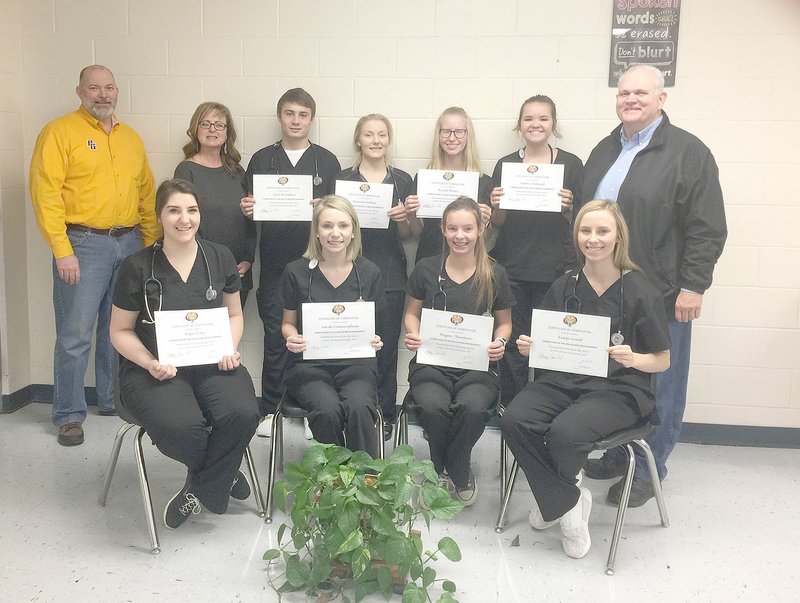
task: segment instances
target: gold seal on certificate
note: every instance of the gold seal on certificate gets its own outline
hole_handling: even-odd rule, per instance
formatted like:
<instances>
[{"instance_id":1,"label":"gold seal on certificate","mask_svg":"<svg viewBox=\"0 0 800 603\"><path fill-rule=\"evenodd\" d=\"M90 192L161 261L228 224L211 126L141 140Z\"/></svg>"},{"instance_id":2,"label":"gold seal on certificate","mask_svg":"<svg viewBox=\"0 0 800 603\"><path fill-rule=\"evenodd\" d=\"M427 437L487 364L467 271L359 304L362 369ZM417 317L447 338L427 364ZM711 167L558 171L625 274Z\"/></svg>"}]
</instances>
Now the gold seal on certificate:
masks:
<instances>
[{"instance_id":1,"label":"gold seal on certificate","mask_svg":"<svg viewBox=\"0 0 800 603\"><path fill-rule=\"evenodd\" d=\"M218 363L223 357L234 354L228 309L224 307L210 309L163 311L156 311L154 315L159 362L177 367L201 365Z\"/></svg>"},{"instance_id":2,"label":"gold seal on certificate","mask_svg":"<svg viewBox=\"0 0 800 603\"><path fill-rule=\"evenodd\" d=\"M308 175L270 175L253 175L253 197L255 201L253 219L257 221L311 221L313 208L310 203L313 197L312 177Z\"/></svg>"},{"instance_id":3,"label":"gold seal on certificate","mask_svg":"<svg viewBox=\"0 0 800 603\"><path fill-rule=\"evenodd\" d=\"M610 329L610 317L534 309L532 313L532 343L529 359L529 367L553 370L577 374L607 377L609 356L607 351Z\"/></svg>"},{"instance_id":4,"label":"gold seal on certificate","mask_svg":"<svg viewBox=\"0 0 800 603\"><path fill-rule=\"evenodd\" d=\"M373 183L368 183L356 181L337 180L335 184L335 194L343 197L350 201L357 213L361 228L387 229L389 225L389 219L388 212L391 207L394 191L393 184Z\"/></svg>"},{"instance_id":5,"label":"gold seal on certificate","mask_svg":"<svg viewBox=\"0 0 800 603\"><path fill-rule=\"evenodd\" d=\"M450 312L423 308L421 313L420 332L421 343L416 358L417 363L483 371L488 371L488 347L492 339L494 324L493 317Z\"/></svg>"},{"instance_id":6,"label":"gold seal on certificate","mask_svg":"<svg viewBox=\"0 0 800 603\"><path fill-rule=\"evenodd\" d=\"M504 162L502 166L501 185L503 189L503 195L500 199L500 209L505 209L527 211L538 211L561 212L561 199L558 192L563 188L564 172L564 164L529 164Z\"/></svg>"},{"instance_id":7,"label":"gold seal on certificate","mask_svg":"<svg viewBox=\"0 0 800 603\"><path fill-rule=\"evenodd\" d=\"M417 213L417 217L441 218L446 206L460 196L465 196L477 201L480 174L475 172L421 169L417 175L417 194L420 204Z\"/></svg>"},{"instance_id":8,"label":"gold seal on certificate","mask_svg":"<svg viewBox=\"0 0 800 603\"><path fill-rule=\"evenodd\" d=\"M318 360L375 357L375 350L372 346L372 340L375 335L375 302L354 301L352 302L311 302L302 304L302 334L307 346L303 356L303 360Z\"/></svg>"}]
</instances>

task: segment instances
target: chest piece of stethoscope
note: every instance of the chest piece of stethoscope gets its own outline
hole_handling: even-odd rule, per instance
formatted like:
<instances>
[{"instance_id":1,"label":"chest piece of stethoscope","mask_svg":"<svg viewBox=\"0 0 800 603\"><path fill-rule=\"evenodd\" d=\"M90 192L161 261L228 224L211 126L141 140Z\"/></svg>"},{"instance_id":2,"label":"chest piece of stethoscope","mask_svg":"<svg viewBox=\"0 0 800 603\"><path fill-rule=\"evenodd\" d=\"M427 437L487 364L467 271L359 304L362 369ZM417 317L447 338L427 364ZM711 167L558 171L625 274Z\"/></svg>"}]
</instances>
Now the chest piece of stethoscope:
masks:
<instances>
[{"instance_id":1,"label":"chest piece of stethoscope","mask_svg":"<svg viewBox=\"0 0 800 603\"><path fill-rule=\"evenodd\" d=\"M624 337L619 331L611 335L610 342L611 340L612 345L622 345L624 342Z\"/></svg>"},{"instance_id":2,"label":"chest piece of stethoscope","mask_svg":"<svg viewBox=\"0 0 800 603\"><path fill-rule=\"evenodd\" d=\"M315 186L319 186L321 183L322 185L322 178L318 175L316 175L313 179L313 185Z\"/></svg>"}]
</instances>

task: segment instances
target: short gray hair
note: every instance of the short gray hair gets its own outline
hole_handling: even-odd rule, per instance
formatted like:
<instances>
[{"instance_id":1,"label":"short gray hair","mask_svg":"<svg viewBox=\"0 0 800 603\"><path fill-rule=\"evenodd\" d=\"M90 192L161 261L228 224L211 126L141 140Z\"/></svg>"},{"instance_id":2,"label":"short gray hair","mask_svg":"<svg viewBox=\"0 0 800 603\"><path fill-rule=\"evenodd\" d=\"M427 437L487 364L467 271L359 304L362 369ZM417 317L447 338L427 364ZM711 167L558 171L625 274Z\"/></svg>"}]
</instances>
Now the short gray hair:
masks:
<instances>
[{"instance_id":1,"label":"short gray hair","mask_svg":"<svg viewBox=\"0 0 800 603\"><path fill-rule=\"evenodd\" d=\"M649 72L656 78L656 88L658 93L662 93L665 85L665 79L661 70L654 66L649 64L632 64L624 71L620 77L620 80L627 74L637 70L644 70Z\"/></svg>"}]
</instances>

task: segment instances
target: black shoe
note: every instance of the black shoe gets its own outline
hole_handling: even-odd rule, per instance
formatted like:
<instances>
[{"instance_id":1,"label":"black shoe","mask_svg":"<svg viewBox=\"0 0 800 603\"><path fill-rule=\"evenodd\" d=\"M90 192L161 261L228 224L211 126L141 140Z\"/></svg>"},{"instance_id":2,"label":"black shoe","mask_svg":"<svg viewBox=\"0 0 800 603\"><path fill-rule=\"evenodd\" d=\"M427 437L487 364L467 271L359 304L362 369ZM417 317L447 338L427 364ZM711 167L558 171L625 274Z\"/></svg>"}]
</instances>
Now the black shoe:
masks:
<instances>
[{"instance_id":1,"label":"black shoe","mask_svg":"<svg viewBox=\"0 0 800 603\"><path fill-rule=\"evenodd\" d=\"M625 463L619 463L613 460L608 455L604 455L598 459L588 459L583 467L584 475L591 479L600 480L613 479L625 475L626 467Z\"/></svg>"},{"instance_id":2,"label":"black shoe","mask_svg":"<svg viewBox=\"0 0 800 603\"><path fill-rule=\"evenodd\" d=\"M230 496L235 499L240 500L245 500L249 498L251 493L251 488L245 475L240 469L231 487Z\"/></svg>"},{"instance_id":3,"label":"black shoe","mask_svg":"<svg viewBox=\"0 0 800 603\"><path fill-rule=\"evenodd\" d=\"M393 426L392 423L386 422L384 422L383 427L384 441L390 441L392 437L393 430Z\"/></svg>"},{"instance_id":4,"label":"black shoe","mask_svg":"<svg viewBox=\"0 0 800 603\"><path fill-rule=\"evenodd\" d=\"M191 514L200 514L201 507L199 502L191 490L191 485L187 482L183 488L177 493L173 497L166 505L164 513L164 522L167 528L174 529L179 528Z\"/></svg>"},{"instance_id":5,"label":"black shoe","mask_svg":"<svg viewBox=\"0 0 800 603\"><path fill-rule=\"evenodd\" d=\"M632 484L628 507L631 508L641 507L649 500L654 497L654 493L652 485L650 482L634 477ZM610 487L606 499L606 503L615 506L619 506L625 479L625 477Z\"/></svg>"},{"instance_id":6,"label":"black shoe","mask_svg":"<svg viewBox=\"0 0 800 603\"><path fill-rule=\"evenodd\" d=\"M118 416L118 411L114 406L109 408L98 408L97 415L102 416L109 417Z\"/></svg>"}]
</instances>

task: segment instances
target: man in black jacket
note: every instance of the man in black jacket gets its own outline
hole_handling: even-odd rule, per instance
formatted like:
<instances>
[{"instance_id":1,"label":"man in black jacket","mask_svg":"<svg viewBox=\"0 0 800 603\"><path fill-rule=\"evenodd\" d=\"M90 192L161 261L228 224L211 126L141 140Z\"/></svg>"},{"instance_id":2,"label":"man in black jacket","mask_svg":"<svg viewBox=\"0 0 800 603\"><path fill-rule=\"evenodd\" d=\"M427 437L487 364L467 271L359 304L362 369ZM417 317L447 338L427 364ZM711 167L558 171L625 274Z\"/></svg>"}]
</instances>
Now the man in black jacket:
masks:
<instances>
[{"instance_id":1,"label":"man in black jacket","mask_svg":"<svg viewBox=\"0 0 800 603\"><path fill-rule=\"evenodd\" d=\"M668 315L671 344L671 366L656 378L656 402L660 423L646 440L654 452L660 480L666 476L666 461L678 439L685 409L690 355L691 321L700 317L703 295L711 284L714 267L722 251L727 233L724 207L717 166L709 149L695 136L671 124L662 109L666 98L663 74L653 66L633 65L620 77L615 110L622 123L596 146L585 165L583 199L587 201L597 198L617 201L629 225L631 236L630 255L649 279L662 293ZM623 476L625 467L623 450L608 451L601 459L589 461L585 467L586 477L604 479ZM637 455L635 476L629 506L640 506L654 496L644 458ZM612 505L619 502L624 479L610 487L607 500Z\"/></svg>"}]
</instances>

